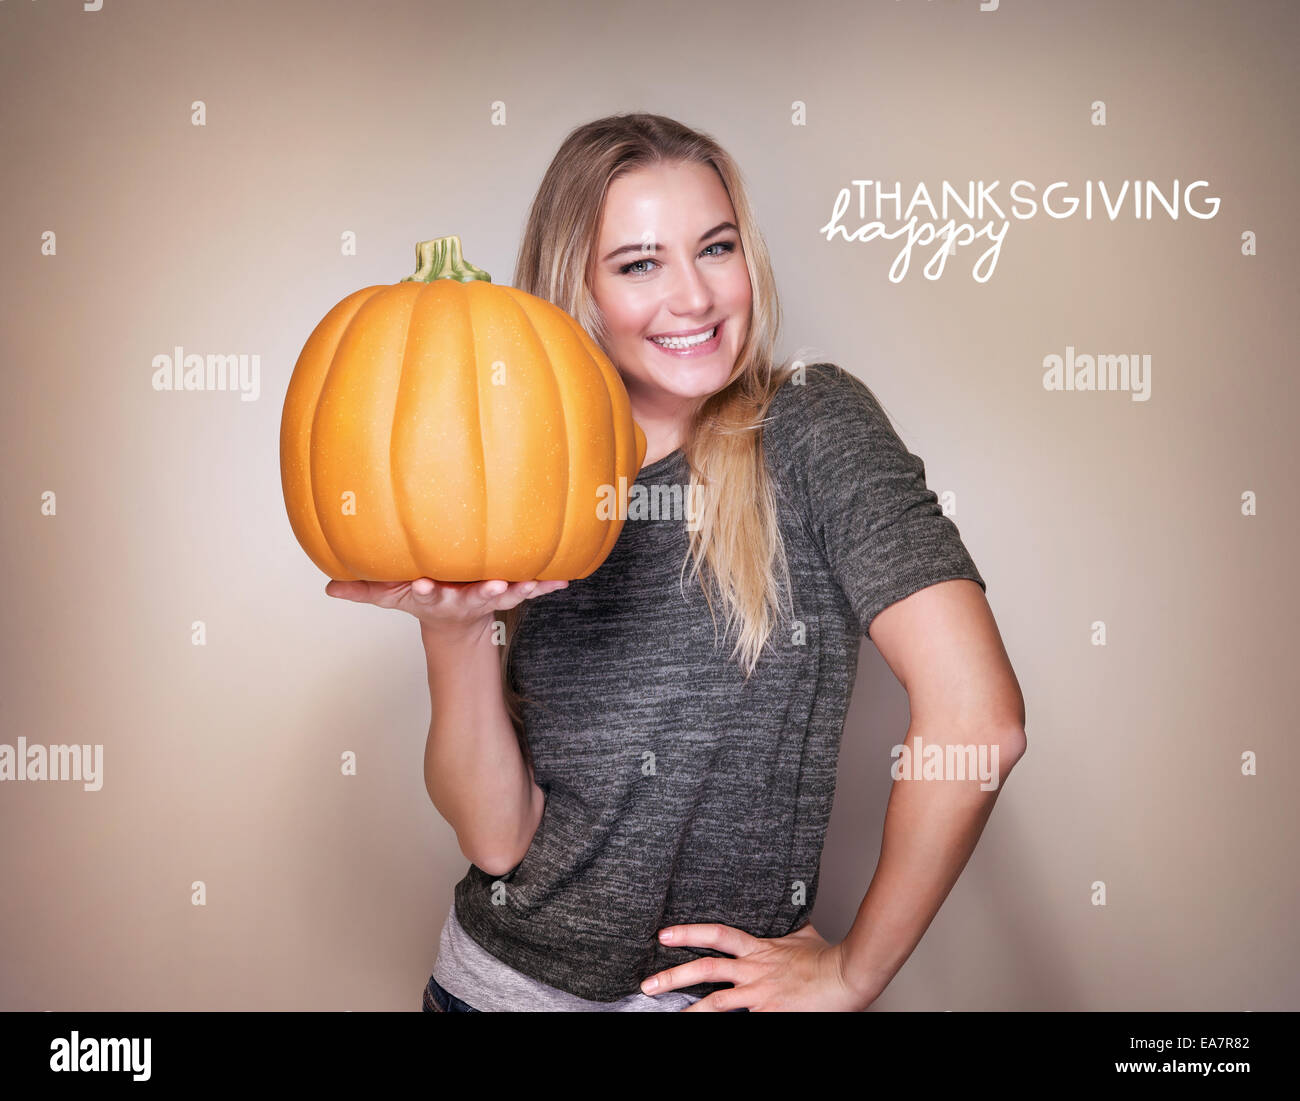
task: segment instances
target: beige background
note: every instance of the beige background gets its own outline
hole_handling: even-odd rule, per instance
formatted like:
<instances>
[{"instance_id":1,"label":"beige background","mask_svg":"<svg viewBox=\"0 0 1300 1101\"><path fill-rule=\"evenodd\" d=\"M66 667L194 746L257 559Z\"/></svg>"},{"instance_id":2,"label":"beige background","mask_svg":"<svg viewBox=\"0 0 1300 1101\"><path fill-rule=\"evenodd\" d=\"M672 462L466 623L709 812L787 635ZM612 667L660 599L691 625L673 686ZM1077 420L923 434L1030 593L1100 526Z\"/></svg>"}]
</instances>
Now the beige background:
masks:
<instances>
[{"instance_id":1,"label":"beige background","mask_svg":"<svg viewBox=\"0 0 1300 1101\"><path fill-rule=\"evenodd\" d=\"M879 1009L1298 1009L1295 775L1296 319L1294 4L1008 2L981 14L976 0L779 4L115 3L89 13L73 2L0 4L3 428L4 742L104 744L104 789L33 783L0 784L0 1009L417 1009L463 857L424 790L421 763L430 707L415 620L329 599L283 514L277 452L281 399L297 354L317 320L349 291L409 274L416 240L457 232L469 259L508 283L528 202L560 141L572 126L615 110L657 110L714 134L742 165L773 255L786 315L782 352L812 347L872 385L939 493L949 490L1027 699L1029 745L965 874ZM990 283L970 278L971 249L939 281L886 279L894 249L819 239L837 190L851 179L1084 181L1207 179L1223 204L1213 221L1013 221ZM878 857L891 747L906 734L906 695L865 641L813 922L836 941L847 931ZM1065 348L1153 355L1153 395L1044 392L1041 361ZM260 354L262 395L154 392L151 359L173 349ZM359 776L338 775L343 751L359 753ZM43 491L57 492L57 517L39 515ZM1239 774L1244 750L1258 753L1259 775ZM1244 490L1258 494L1258 516L1239 514ZM1106 101L1108 126L1090 124L1092 101ZM1093 621L1106 621L1108 646L1090 645ZM1258 234L1258 257L1240 255L1245 230ZM1092 881L1106 881L1108 905L1090 904ZM56 231L57 256L39 254L43 231ZM340 257L340 234L351 230L359 255ZM192 621L207 623L207 646L190 644ZM207 884L207 906L190 905L192 881ZM808 125L791 125L793 101L807 103ZM207 103L207 126L189 123L196 99Z\"/></svg>"}]
</instances>

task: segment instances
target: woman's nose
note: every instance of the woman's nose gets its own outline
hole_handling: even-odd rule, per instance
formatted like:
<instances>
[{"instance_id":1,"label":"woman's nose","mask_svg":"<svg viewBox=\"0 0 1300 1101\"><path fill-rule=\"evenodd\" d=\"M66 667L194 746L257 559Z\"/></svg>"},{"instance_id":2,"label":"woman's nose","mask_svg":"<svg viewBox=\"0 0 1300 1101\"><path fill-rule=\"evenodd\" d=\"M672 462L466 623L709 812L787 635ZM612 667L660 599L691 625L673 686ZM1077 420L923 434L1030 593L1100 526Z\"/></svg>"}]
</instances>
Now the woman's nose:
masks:
<instances>
[{"instance_id":1,"label":"woman's nose","mask_svg":"<svg viewBox=\"0 0 1300 1101\"><path fill-rule=\"evenodd\" d=\"M712 299L712 293L702 274L693 267L689 266L674 273L667 304L671 312L683 315L698 314L707 309Z\"/></svg>"}]
</instances>

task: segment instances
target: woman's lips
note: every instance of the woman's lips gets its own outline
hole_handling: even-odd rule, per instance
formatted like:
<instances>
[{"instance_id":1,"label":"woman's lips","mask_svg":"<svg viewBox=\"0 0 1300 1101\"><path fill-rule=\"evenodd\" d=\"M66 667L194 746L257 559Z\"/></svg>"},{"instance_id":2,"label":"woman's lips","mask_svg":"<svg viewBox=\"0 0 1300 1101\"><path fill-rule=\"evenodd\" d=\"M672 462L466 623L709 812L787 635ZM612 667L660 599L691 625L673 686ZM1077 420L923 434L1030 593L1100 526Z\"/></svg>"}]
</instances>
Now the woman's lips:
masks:
<instances>
[{"instance_id":1,"label":"woman's lips","mask_svg":"<svg viewBox=\"0 0 1300 1101\"><path fill-rule=\"evenodd\" d=\"M691 347L678 349L664 346L647 337L648 342L659 351L671 356L679 358L687 358L711 354L719 348L723 328L725 324L725 318L716 325L713 338L705 342Z\"/></svg>"}]
</instances>

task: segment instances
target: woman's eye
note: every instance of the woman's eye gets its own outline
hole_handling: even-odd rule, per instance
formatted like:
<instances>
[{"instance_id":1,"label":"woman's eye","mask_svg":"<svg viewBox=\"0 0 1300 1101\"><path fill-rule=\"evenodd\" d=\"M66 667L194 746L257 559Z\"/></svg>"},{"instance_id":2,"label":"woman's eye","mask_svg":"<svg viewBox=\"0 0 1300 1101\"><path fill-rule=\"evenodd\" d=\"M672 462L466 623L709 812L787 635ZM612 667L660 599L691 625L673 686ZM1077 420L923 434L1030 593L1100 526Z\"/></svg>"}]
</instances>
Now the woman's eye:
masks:
<instances>
[{"instance_id":1,"label":"woman's eye","mask_svg":"<svg viewBox=\"0 0 1300 1101\"><path fill-rule=\"evenodd\" d=\"M638 265L656 263L657 261L643 259L623 265L619 268L619 273L624 275L631 274L639 275L648 273L648 269L644 270L634 270ZM715 256L725 255L735 251L735 242L726 241L712 243L702 251L702 255L709 254L710 249L722 249L723 252L711 254Z\"/></svg>"}]
</instances>

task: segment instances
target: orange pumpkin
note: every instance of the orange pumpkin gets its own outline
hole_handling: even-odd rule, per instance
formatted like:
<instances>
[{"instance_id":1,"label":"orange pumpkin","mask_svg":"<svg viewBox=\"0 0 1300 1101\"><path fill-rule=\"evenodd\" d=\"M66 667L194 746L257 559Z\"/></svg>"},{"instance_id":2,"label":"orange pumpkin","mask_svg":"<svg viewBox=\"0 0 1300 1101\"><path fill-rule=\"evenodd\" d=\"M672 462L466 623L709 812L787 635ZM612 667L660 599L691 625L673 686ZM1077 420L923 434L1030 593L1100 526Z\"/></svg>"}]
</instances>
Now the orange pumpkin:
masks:
<instances>
[{"instance_id":1,"label":"orange pumpkin","mask_svg":"<svg viewBox=\"0 0 1300 1101\"><path fill-rule=\"evenodd\" d=\"M340 301L315 328L297 360L285 397L280 436L282 488L292 531L312 561L332 579L395 581L428 577L445 582L586 578L603 562L620 534L626 510L608 507L610 492L623 497L640 470L647 446L616 368L576 321L553 304L517 289L492 284L489 275L463 260L457 236L417 244L418 271L396 284L365 287Z\"/></svg>"}]
</instances>

